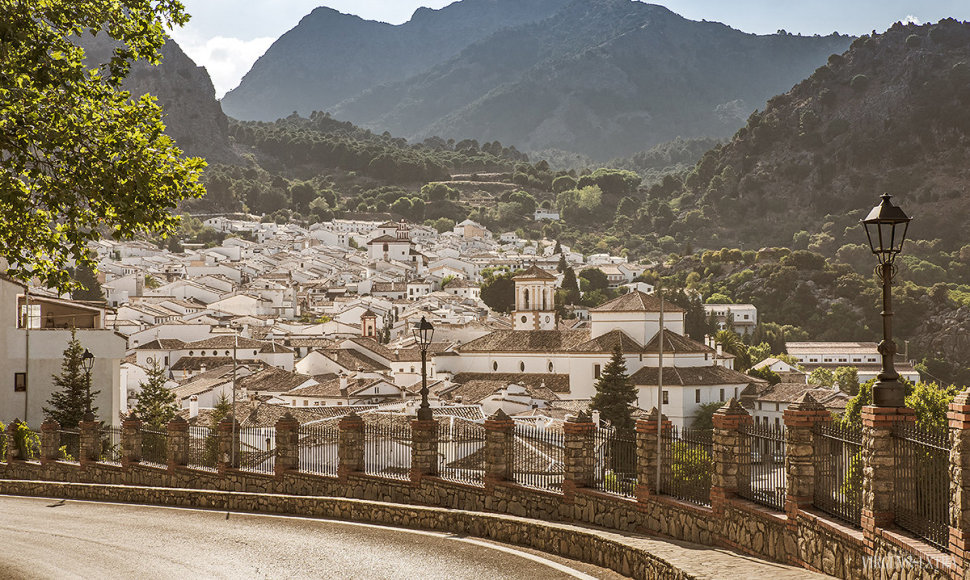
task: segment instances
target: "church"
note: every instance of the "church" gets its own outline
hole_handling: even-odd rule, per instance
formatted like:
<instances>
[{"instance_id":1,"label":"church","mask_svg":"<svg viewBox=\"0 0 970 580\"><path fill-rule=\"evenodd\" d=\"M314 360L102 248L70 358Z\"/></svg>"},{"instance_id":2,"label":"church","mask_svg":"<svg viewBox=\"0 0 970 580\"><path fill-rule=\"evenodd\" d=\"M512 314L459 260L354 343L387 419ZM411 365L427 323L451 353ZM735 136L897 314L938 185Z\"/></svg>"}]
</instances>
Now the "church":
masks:
<instances>
[{"instance_id":1,"label":"church","mask_svg":"<svg viewBox=\"0 0 970 580\"><path fill-rule=\"evenodd\" d=\"M609 361L616 346L620 346L631 380L638 390L638 407L648 409L657 406L657 387L661 354L663 359L663 411L676 426L688 426L702 404L736 398L754 379L732 369L731 359L719 357L714 349L685 337L685 311L667 301L663 305L663 345L660 338L661 300L657 297L636 290L591 309L588 325L581 329L563 330L559 328L554 301L557 277L534 265L515 277L515 303L512 315L513 329L495 331L445 352L434 354L437 373L479 377L500 374L508 381L553 387L560 399L589 400L595 393L594 385Z\"/></svg>"}]
</instances>

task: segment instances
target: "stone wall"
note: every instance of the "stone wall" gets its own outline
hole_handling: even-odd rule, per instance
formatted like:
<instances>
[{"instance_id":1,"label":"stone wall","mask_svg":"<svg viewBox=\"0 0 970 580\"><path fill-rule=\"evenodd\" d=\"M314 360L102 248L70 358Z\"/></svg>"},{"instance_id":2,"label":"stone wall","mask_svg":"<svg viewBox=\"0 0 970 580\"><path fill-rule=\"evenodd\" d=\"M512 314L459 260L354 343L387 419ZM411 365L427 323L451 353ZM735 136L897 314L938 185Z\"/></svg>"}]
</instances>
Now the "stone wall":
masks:
<instances>
[{"instance_id":1,"label":"stone wall","mask_svg":"<svg viewBox=\"0 0 970 580\"><path fill-rule=\"evenodd\" d=\"M82 484L110 484L115 495L169 504L186 501L185 489L252 495L220 495L217 504L249 506L258 497L343 498L446 508L454 526L473 525L459 522L462 512L494 512L548 522L591 524L624 533L647 533L705 545L729 547L755 556L844 578L962 578L965 568L962 552L945 554L892 527L891 505L877 498L881 485L868 484L869 519L860 530L842 524L811 508L814 473L811 464L813 423L829 418L808 396L786 410L789 443L786 509L783 513L737 497L737 487L746 473L747 440L738 433L749 420L742 408L732 401L715 414L715 464L710 507L696 505L656 493L648 466L656 466L657 412L637 424L638 453L642 461L635 499L592 489L591 424L585 416L566 425L564 454L565 476L561 491L529 488L512 481L512 421L499 412L485 423L484 482L480 485L443 479L435 473L436 430L432 425L417 425L419 455L413 455L409 479L390 479L363 473L363 421L353 414L340 421L337 477L299 472L297 422L286 416L278 424L276 473L257 473L238 469L231 461L231 441L222 441L223 453L217 472L186 467L186 424L177 420L169 424L169 464L163 467L140 463L140 423L132 417L124 423L122 465L105 465L91 452L80 464L56 460L50 438L57 437L56 425L42 428L42 461L27 460L11 455L0 467L0 493L20 493L41 482L72 484L54 488L65 492L95 494L95 487ZM965 538L959 526L970 518L955 509L950 538ZM883 440L876 455L883 466L891 458ZM593 548L581 545L582 559L595 563ZM353 506L334 499L328 515ZM592 543L625 562L610 543ZM970 414L970 395L958 411ZM511 535L530 545L518 527ZM885 433L873 431L869 439L885 437ZM98 424L89 422L82 427L94 431ZM967 454L954 452L953 457L960 461ZM867 409L868 417L885 416ZM397 515L392 523L403 523Z\"/></svg>"}]
</instances>

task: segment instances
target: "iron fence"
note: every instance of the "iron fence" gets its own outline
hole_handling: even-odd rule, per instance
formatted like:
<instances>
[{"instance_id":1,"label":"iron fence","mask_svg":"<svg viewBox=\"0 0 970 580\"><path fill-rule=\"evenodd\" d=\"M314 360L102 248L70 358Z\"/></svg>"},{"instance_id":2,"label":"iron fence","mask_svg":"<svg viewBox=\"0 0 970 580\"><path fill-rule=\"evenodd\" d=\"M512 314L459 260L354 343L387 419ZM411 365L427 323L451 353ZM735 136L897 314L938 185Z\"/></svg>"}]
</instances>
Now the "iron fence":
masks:
<instances>
[{"instance_id":1,"label":"iron fence","mask_svg":"<svg viewBox=\"0 0 970 580\"><path fill-rule=\"evenodd\" d=\"M932 430L922 430L913 425L897 423L892 430L896 460L894 494L895 520L898 525L944 551L948 549L950 485L949 467L951 446L948 429Z\"/></svg>"},{"instance_id":2,"label":"iron fence","mask_svg":"<svg viewBox=\"0 0 970 580\"><path fill-rule=\"evenodd\" d=\"M301 425L299 429L299 469L304 472L335 476L338 472L338 452L339 430L336 420L329 420L324 422Z\"/></svg>"},{"instance_id":3,"label":"iron fence","mask_svg":"<svg viewBox=\"0 0 970 580\"><path fill-rule=\"evenodd\" d=\"M785 427L766 424L742 426L741 435L747 439L745 447L750 448L748 473L741 472L739 480L739 495L754 502L780 510L784 510L787 487L787 481L785 465L786 453Z\"/></svg>"},{"instance_id":4,"label":"iron fence","mask_svg":"<svg viewBox=\"0 0 970 580\"><path fill-rule=\"evenodd\" d=\"M122 449L121 440L122 428L106 425L101 425L99 432L100 449L99 458L102 463L120 464L122 459Z\"/></svg>"},{"instance_id":5,"label":"iron fence","mask_svg":"<svg viewBox=\"0 0 970 580\"><path fill-rule=\"evenodd\" d=\"M410 425L405 423L395 424L365 423L365 451L364 455L365 473L385 477L399 479L409 479L411 464L411 430Z\"/></svg>"},{"instance_id":6,"label":"iron fence","mask_svg":"<svg viewBox=\"0 0 970 580\"><path fill-rule=\"evenodd\" d=\"M441 478L476 484L483 484L485 471L485 449L486 431L483 425L452 416L448 423L439 426L438 441L439 464L438 472Z\"/></svg>"},{"instance_id":7,"label":"iron fence","mask_svg":"<svg viewBox=\"0 0 970 580\"><path fill-rule=\"evenodd\" d=\"M167 432L156 430L143 428L141 431L142 447L142 455L141 462L163 467L167 466Z\"/></svg>"},{"instance_id":8,"label":"iron fence","mask_svg":"<svg viewBox=\"0 0 970 580\"><path fill-rule=\"evenodd\" d=\"M246 427L238 429L238 465L241 470L263 473L274 473L275 467L276 450L275 427Z\"/></svg>"},{"instance_id":9,"label":"iron fence","mask_svg":"<svg viewBox=\"0 0 970 580\"><path fill-rule=\"evenodd\" d=\"M189 426L188 433L188 449L187 466L198 469L213 471L217 470L218 455L219 447L217 430L203 426Z\"/></svg>"},{"instance_id":10,"label":"iron fence","mask_svg":"<svg viewBox=\"0 0 970 580\"><path fill-rule=\"evenodd\" d=\"M512 473L514 481L525 486L561 491L564 474L564 433L543 429L528 425L515 425L513 435L512 464Z\"/></svg>"},{"instance_id":11,"label":"iron fence","mask_svg":"<svg viewBox=\"0 0 970 580\"><path fill-rule=\"evenodd\" d=\"M661 433L661 471L660 492L685 501L705 506L710 506L710 492L713 468L713 431L673 427Z\"/></svg>"},{"instance_id":12,"label":"iron fence","mask_svg":"<svg viewBox=\"0 0 970 580\"><path fill-rule=\"evenodd\" d=\"M599 490L628 497L636 497L637 475L636 432L632 430L598 429L592 433L594 469L593 487Z\"/></svg>"},{"instance_id":13,"label":"iron fence","mask_svg":"<svg viewBox=\"0 0 970 580\"><path fill-rule=\"evenodd\" d=\"M78 429L63 428L58 430L59 440L58 459L64 461L75 462L79 461L80 451L80 433Z\"/></svg>"},{"instance_id":14,"label":"iron fence","mask_svg":"<svg viewBox=\"0 0 970 580\"><path fill-rule=\"evenodd\" d=\"M860 526L861 514L863 473L862 466L862 434L860 429L830 425L816 425L815 430L814 470L815 476L815 491L813 505L823 511L854 526Z\"/></svg>"}]
</instances>

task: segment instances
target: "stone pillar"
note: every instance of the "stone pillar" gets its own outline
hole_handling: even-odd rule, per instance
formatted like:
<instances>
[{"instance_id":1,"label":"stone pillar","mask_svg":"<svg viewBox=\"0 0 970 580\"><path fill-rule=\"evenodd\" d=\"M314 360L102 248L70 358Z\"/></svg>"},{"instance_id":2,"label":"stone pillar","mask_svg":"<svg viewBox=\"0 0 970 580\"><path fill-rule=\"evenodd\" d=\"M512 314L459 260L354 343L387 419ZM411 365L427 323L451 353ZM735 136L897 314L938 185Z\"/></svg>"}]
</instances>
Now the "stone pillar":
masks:
<instances>
[{"instance_id":1,"label":"stone pillar","mask_svg":"<svg viewBox=\"0 0 970 580\"><path fill-rule=\"evenodd\" d=\"M224 474L230 469L238 468L239 464L239 424L230 416L226 416L217 426L218 450L217 466L219 474Z\"/></svg>"},{"instance_id":2,"label":"stone pillar","mask_svg":"<svg viewBox=\"0 0 970 580\"><path fill-rule=\"evenodd\" d=\"M714 413L712 419L714 427L713 436L713 466L711 496L712 510L717 514L723 513L726 502L736 496L741 485L750 485L750 458L751 454L749 437L740 432L743 426L752 424L752 418L736 399L732 398Z\"/></svg>"},{"instance_id":3,"label":"stone pillar","mask_svg":"<svg viewBox=\"0 0 970 580\"><path fill-rule=\"evenodd\" d=\"M167 454L168 470L173 471L178 467L187 465L189 448L188 433L188 423L181 416L177 416L167 424Z\"/></svg>"},{"instance_id":4,"label":"stone pillar","mask_svg":"<svg viewBox=\"0 0 970 580\"><path fill-rule=\"evenodd\" d=\"M950 467L950 496L949 551L958 565L966 572L970 563L970 389L966 389L958 394L949 406L948 419L951 438Z\"/></svg>"},{"instance_id":5,"label":"stone pillar","mask_svg":"<svg viewBox=\"0 0 970 580\"><path fill-rule=\"evenodd\" d=\"M831 423L831 414L807 392L786 408L783 415L786 432L786 474L787 486L785 503L789 526L794 528L796 520L795 515L799 510L809 508L813 504L815 491L815 441L814 430L817 424Z\"/></svg>"},{"instance_id":6,"label":"stone pillar","mask_svg":"<svg viewBox=\"0 0 970 580\"><path fill-rule=\"evenodd\" d=\"M411 451L411 461L410 478L412 482L419 482L424 475L438 475L438 424L436 420L416 420L411 421L412 432Z\"/></svg>"},{"instance_id":7,"label":"stone pillar","mask_svg":"<svg viewBox=\"0 0 970 580\"><path fill-rule=\"evenodd\" d=\"M862 510L861 522L864 532L870 532L875 529L891 526L894 520L895 455L892 437L892 425L897 422L915 423L915 410L902 407L887 407L865 406L861 411L863 427L862 458L863 477ZM871 542L867 536L867 546Z\"/></svg>"},{"instance_id":8,"label":"stone pillar","mask_svg":"<svg viewBox=\"0 0 970 580\"><path fill-rule=\"evenodd\" d=\"M41 463L46 464L59 459L60 437L60 423L52 419L46 419L41 426Z\"/></svg>"},{"instance_id":9,"label":"stone pillar","mask_svg":"<svg viewBox=\"0 0 970 580\"><path fill-rule=\"evenodd\" d=\"M485 486L487 490L493 487L496 482L509 480L513 479L512 465L513 461L513 436L514 424L511 418L503 411L499 409L485 420L484 426L486 431L485 451Z\"/></svg>"},{"instance_id":10,"label":"stone pillar","mask_svg":"<svg viewBox=\"0 0 970 580\"><path fill-rule=\"evenodd\" d=\"M636 421L637 443L637 495L638 501L645 502L648 498L660 494L657 485L657 472L659 463L658 446L659 436L657 420L658 411L655 407L650 410L645 418ZM667 433L671 427L671 422L662 416L662 429Z\"/></svg>"},{"instance_id":11,"label":"stone pillar","mask_svg":"<svg viewBox=\"0 0 970 580\"><path fill-rule=\"evenodd\" d=\"M282 476L286 471L299 471L299 421L288 412L275 423L276 447L276 455L274 468L276 476Z\"/></svg>"},{"instance_id":12,"label":"stone pillar","mask_svg":"<svg viewBox=\"0 0 970 580\"><path fill-rule=\"evenodd\" d=\"M564 438L564 478L562 487L565 498L569 502L574 491L579 488L590 487L594 484L593 437L597 427L587 413L583 412L577 416L573 416L563 424Z\"/></svg>"},{"instance_id":13,"label":"stone pillar","mask_svg":"<svg viewBox=\"0 0 970 580\"><path fill-rule=\"evenodd\" d=\"M122 422L121 444L122 450L121 462L123 467L139 463L142 458L142 435L141 433L142 423L133 410Z\"/></svg>"},{"instance_id":14,"label":"stone pillar","mask_svg":"<svg viewBox=\"0 0 970 580\"><path fill-rule=\"evenodd\" d=\"M365 468L364 458L365 444L364 422L359 415L353 412L341 418L338 424L338 476L342 481L346 481L351 473L364 472Z\"/></svg>"},{"instance_id":15,"label":"stone pillar","mask_svg":"<svg viewBox=\"0 0 970 580\"><path fill-rule=\"evenodd\" d=\"M82 466L91 463L99 462L101 455L101 436L100 432L101 422L96 420L92 413L87 413L79 424L80 451L78 460Z\"/></svg>"},{"instance_id":16,"label":"stone pillar","mask_svg":"<svg viewBox=\"0 0 970 580\"><path fill-rule=\"evenodd\" d=\"M6 454L5 461L8 463L15 460L20 459L19 449L16 443L15 433L20 420L15 418L6 428L4 435L6 439Z\"/></svg>"}]
</instances>

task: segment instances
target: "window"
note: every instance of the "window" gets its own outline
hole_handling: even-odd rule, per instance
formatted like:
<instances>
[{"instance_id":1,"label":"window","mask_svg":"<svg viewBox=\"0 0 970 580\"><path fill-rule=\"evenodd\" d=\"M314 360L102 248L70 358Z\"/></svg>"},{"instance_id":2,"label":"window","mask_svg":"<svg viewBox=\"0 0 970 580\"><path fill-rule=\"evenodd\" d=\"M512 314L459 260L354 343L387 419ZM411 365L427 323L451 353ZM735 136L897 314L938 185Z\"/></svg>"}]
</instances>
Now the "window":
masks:
<instances>
[{"instance_id":1,"label":"window","mask_svg":"<svg viewBox=\"0 0 970 580\"><path fill-rule=\"evenodd\" d=\"M389 251L389 247L387 243L384 243L382 248L383 252L387 252Z\"/></svg>"},{"instance_id":2,"label":"window","mask_svg":"<svg viewBox=\"0 0 970 580\"><path fill-rule=\"evenodd\" d=\"M303 406L308 406L308 400L304 400L303 402Z\"/></svg>"},{"instance_id":3,"label":"window","mask_svg":"<svg viewBox=\"0 0 970 580\"><path fill-rule=\"evenodd\" d=\"M720 391L719 396L720 402L724 402L725 400L725 393L723 388L721 388Z\"/></svg>"},{"instance_id":4,"label":"window","mask_svg":"<svg viewBox=\"0 0 970 580\"><path fill-rule=\"evenodd\" d=\"M553 373L554 371L554 366L553 362L550 361L548 364L548 371L549 373Z\"/></svg>"},{"instance_id":5,"label":"window","mask_svg":"<svg viewBox=\"0 0 970 580\"><path fill-rule=\"evenodd\" d=\"M166 356L164 358L164 366L166 366L166 368L169 364L169 358L170 357Z\"/></svg>"},{"instance_id":6,"label":"window","mask_svg":"<svg viewBox=\"0 0 970 580\"><path fill-rule=\"evenodd\" d=\"M763 403L759 401L758 404L758 410L763 410Z\"/></svg>"},{"instance_id":7,"label":"window","mask_svg":"<svg viewBox=\"0 0 970 580\"><path fill-rule=\"evenodd\" d=\"M780 428L780 419L779 417L775 417L774 423L776 428Z\"/></svg>"},{"instance_id":8,"label":"window","mask_svg":"<svg viewBox=\"0 0 970 580\"><path fill-rule=\"evenodd\" d=\"M593 369L593 374L595 379L596 379L600 378L601 374L601 365L599 364L594 364Z\"/></svg>"},{"instance_id":9,"label":"window","mask_svg":"<svg viewBox=\"0 0 970 580\"><path fill-rule=\"evenodd\" d=\"M520 366L519 364L520 372L525 372L525 365L524 361L520 361Z\"/></svg>"},{"instance_id":10,"label":"window","mask_svg":"<svg viewBox=\"0 0 970 580\"><path fill-rule=\"evenodd\" d=\"M189 356L194 356L194 351L189 351Z\"/></svg>"},{"instance_id":11,"label":"window","mask_svg":"<svg viewBox=\"0 0 970 580\"><path fill-rule=\"evenodd\" d=\"M669 404L669 392L665 390L662 393L662 404L665 405Z\"/></svg>"},{"instance_id":12,"label":"window","mask_svg":"<svg viewBox=\"0 0 970 580\"><path fill-rule=\"evenodd\" d=\"M746 320L750 319L749 318L749 315L745 314L744 316L743 314L743 319Z\"/></svg>"},{"instance_id":13,"label":"window","mask_svg":"<svg viewBox=\"0 0 970 580\"><path fill-rule=\"evenodd\" d=\"M780 411L780 403L775 402L775 410L776 412Z\"/></svg>"},{"instance_id":14,"label":"window","mask_svg":"<svg viewBox=\"0 0 970 580\"><path fill-rule=\"evenodd\" d=\"M738 387L735 387L734 390L734 398L737 399L738 399Z\"/></svg>"},{"instance_id":15,"label":"window","mask_svg":"<svg viewBox=\"0 0 970 580\"><path fill-rule=\"evenodd\" d=\"M527 318L524 314L521 318L521 322L524 323L528 322L527 321Z\"/></svg>"},{"instance_id":16,"label":"window","mask_svg":"<svg viewBox=\"0 0 970 580\"><path fill-rule=\"evenodd\" d=\"M701 401L701 390L699 389L695 389L695 403L700 403Z\"/></svg>"},{"instance_id":17,"label":"window","mask_svg":"<svg viewBox=\"0 0 970 580\"><path fill-rule=\"evenodd\" d=\"M16 372L14 379L14 392L24 392L27 390L26 377L26 372Z\"/></svg>"},{"instance_id":18,"label":"window","mask_svg":"<svg viewBox=\"0 0 970 580\"><path fill-rule=\"evenodd\" d=\"M22 305L20 308L21 318L19 328L37 329L41 328L41 309L40 305L34 304Z\"/></svg>"},{"instance_id":19,"label":"window","mask_svg":"<svg viewBox=\"0 0 970 580\"><path fill-rule=\"evenodd\" d=\"M225 356L230 356L230 351L226 350L225 352Z\"/></svg>"},{"instance_id":20,"label":"window","mask_svg":"<svg viewBox=\"0 0 970 580\"><path fill-rule=\"evenodd\" d=\"M530 305L530 299L529 290L525 288L524 293L524 309L529 309Z\"/></svg>"},{"instance_id":21,"label":"window","mask_svg":"<svg viewBox=\"0 0 970 580\"><path fill-rule=\"evenodd\" d=\"M493 371L497 371L498 369L498 364L496 360L492 365Z\"/></svg>"}]
</instances>

